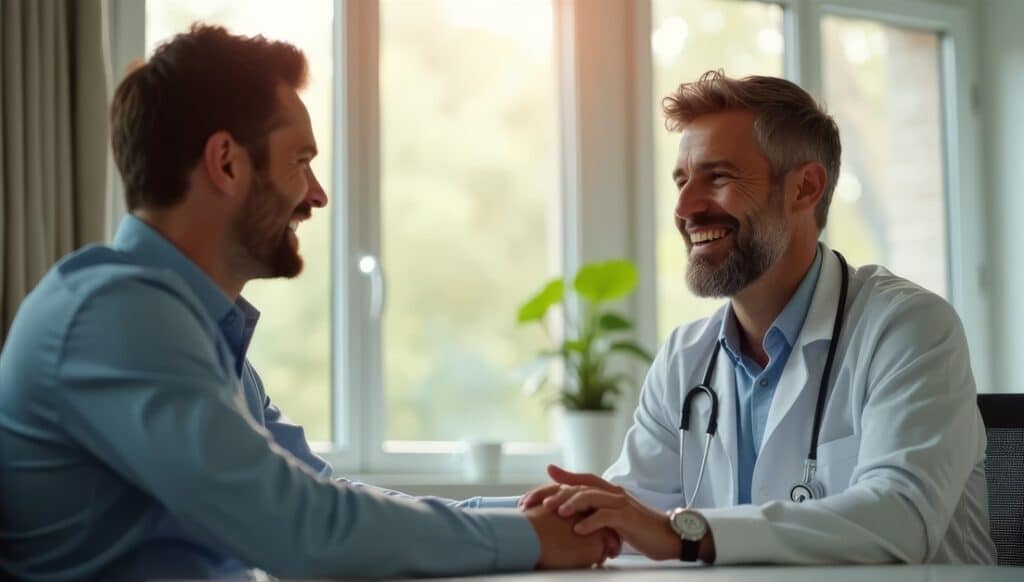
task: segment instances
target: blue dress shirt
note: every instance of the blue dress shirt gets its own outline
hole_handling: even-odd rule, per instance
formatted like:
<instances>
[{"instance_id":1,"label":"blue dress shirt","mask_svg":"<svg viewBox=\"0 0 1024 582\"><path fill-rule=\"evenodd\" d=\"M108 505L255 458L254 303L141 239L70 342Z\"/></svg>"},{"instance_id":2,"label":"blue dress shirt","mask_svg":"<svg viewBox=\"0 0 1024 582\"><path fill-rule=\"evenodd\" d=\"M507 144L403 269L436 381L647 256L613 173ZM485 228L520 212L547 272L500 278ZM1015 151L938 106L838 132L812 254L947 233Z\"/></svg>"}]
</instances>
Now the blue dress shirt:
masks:
<instances>
[{"instance_id":1,"label":"blue dress shirt","mask_svg":"<svg viewBox=\"0 0 1024 582\"><path fill-rule=\"evenodd\" d=\"M753 473L762 441L773 396L790 354L806 318L821 269L822 258L820 247L810 268L790 300L769 329L764 339L763 347L769 358L768 364L763 368L756 362L742 353L738 325L730 303L719 336L719 340L734 367L737 404L737 439L738 461L737 466L738 504L751 504L751 488Z\"/></svg>"},{"instance_id":2,"label":"blue dress shirt","mask_svg":"<svg viewBox=\"0 0 1024 582\"><path fill-rule=\"evenodd\" d=\"M234 303L193 263L145 223L129 215L110 246L89 246L61 260L22 303L0 356L0 577L41 580L101 578L105 579L190 578L240 574L247 565L291 577L434 575L531 569L539 557L539 545L530 523L516 511L453 506L443 500L407 498L345 481L330 481L331 467L311 452L301 428L290 423L268 399L258 375L244 358L259 313L242 299Z\"/></svg>"}]
</instances>

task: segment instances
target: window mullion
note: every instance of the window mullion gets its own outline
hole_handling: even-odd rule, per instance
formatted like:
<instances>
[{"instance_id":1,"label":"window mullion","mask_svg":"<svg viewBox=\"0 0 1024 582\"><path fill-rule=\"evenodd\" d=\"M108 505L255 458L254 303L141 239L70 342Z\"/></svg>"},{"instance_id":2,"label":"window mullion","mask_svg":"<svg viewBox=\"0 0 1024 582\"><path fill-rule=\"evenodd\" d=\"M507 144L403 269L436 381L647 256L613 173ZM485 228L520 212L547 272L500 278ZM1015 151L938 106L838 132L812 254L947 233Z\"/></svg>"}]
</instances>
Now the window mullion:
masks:
<instances>
[{"instance_id":1,"label":"window mullion","mask_svg":"<svg viewBox=\"0 0 1024 582\"><path fill-rule=\"evenodd\" d=\"M821 102L824 94L822 63L821 22L821 11L815 0L794 0L785 10L783 23L785 47L784 51L785 63L785 76L802 87ZM827 245L832 243L829 230L827 227L820 237Z\"/></svg>"},{"instance_id":2,"label":"window mullion","mask_svg":"<svg viewBox=\"0 0 1024 582\"><path fill-rule=\"evenodd\" d=\"M108 95L113 95L115 87L119 84L130 63L145 58L145 48L146 16L145 3L125 0L112 0L109 7L108 20L109 58L113 74L109 78ZM124 198L124 188L121 179L110 179L108 183L107 215L108 219L108 238L112 240L119 224L127 211ZM108 166L107 171L109 176L118 176L112 157L108 157Z\"/></svg>"},{"instance_id":3,"label":"window mullion","mask_svg":"<svg viewBox=\"0 0 1024 582\"><path fill-rule=\"evenodd\" d=\"M657 284L659 275L657 270L656 227L658 216L656 185L660 169L662 179L667 179L668 173L664 168L655 168L655 132L661 129L655 122L655 97L653 93L653 67L651 46L652 24L652 9L650 1L630 3L631 38L633 67L632 141L633 145L632 168L635 188L633 242L640 278L634 303L636 316L637 339L644 345L654 347L659 346L658 327ZM631 408L634 403L630 402L624 408Z\"/></svg>"},{"instance_id":4,"label":"window mullion","mask_svg":"<svg viewBox=\"0 0 1024 582\"><path fill-rule=\"evenodd\" d=\"M813 0L795 0L786 7L784 14L785 64L785 76L795 82L817 98L821 99L823 88L820 25L820 6Z\"/></svg>"},{"instance_id":5,"label":"window mullion","mask_svg":"<svg viewBox=\"0 0 1024 582\"><path fill-rule=\"evenodd\" d=\"M376 258L379 266L380 236L378 37L378 3L370 0L335 0L335 53L337 57L335 68L335 183L339 185L333 212L334 223L340 227L334 229L333 342L334 363L333 367L335 444L347 453L344 465L351 469L368 471L372 451L380 446L379 400L381 396L381 335L379 314L370 314L370 282L358 269L359 258L368 255Z\"/></svg>"},{"instance_id":6,"label":"window mullion","mask_svg":"<svg viewBox=\"0 0 1024 582\"><path fill-rule=\"evenodd\" d=\"M978 86L973 55L975 25L972 15L961 9L957 17L950 20L949 28L942 38L940 52L943 101L943 120L944 152L947 162L946 189L947 193L947 217L950 234L947 242L950 259L951 298L963 317L971 353L973 374L980 391L993 390L993 361L989 347L992 336L992 327L989 311L990 292L985 275L987 267L986 262L984 219L985 208L975 193L980 192L979 161L978 111L974 108L972 94Z\"/></svg>"},{"instance_id":7,"label":"window mullion","mask_svg":"<svg viewBox=\"0 0 1024 582\"><path fill-rule=\"evenodd\" d=\"M586 2L564 0L559 3L560 62L563 165L566 223L566 254L563 261L566 273L574 273L583 263L624 257L640 262L633 230L639 207L635 164L645 153L636 149L635 113L644 108L635 106L635 50L650 52L649 41L635 41L635 28L642 15L633 0L615 0L604 3L600 11L592 10ZM622 306L632 320L638 319L635 299ZM623 402L618 408L623 417L629 416L633 402Z\"/></svg>"}]
</instances>

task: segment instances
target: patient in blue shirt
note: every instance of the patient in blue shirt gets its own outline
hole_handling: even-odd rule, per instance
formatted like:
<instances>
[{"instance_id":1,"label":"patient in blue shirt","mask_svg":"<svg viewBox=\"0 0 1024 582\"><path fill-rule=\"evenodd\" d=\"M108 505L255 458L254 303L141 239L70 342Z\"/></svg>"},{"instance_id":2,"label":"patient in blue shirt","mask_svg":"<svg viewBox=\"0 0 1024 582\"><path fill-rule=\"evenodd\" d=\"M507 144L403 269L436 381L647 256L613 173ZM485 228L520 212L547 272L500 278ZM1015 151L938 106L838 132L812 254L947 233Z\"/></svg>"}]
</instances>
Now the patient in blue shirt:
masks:
<instances>
[{"instance_id":1,"label":"patient in blue shirt","mask_svg":"<svg viewBox=\"0 0 1024 582\"><path fill-rule=\"evenodd\" d=\"M603 560L618 543L608 531L587 537L573 534L572 522L545 510L487 509L476 499L461 503L411 498L331 478L331 467L310 450L301 428L289 423L267 394L245 355L260 313L240 296L245 283L253 278L297 276L303 266L295 229L328 201L308 164L317 151L307 112L296 92L305 82L306 58L292 45L229 35L224 29L197 25L159 49L148 63L131 72L117 89L111 112L114 155L125 183L129 214L109 246L90 246L62 259L43 279L20 307L0 358L0 576L27 579L119 579L236 576L256 566L277 575L309 577L466 574L550 567L585 567Z\"/></svg>"}]
</instances>

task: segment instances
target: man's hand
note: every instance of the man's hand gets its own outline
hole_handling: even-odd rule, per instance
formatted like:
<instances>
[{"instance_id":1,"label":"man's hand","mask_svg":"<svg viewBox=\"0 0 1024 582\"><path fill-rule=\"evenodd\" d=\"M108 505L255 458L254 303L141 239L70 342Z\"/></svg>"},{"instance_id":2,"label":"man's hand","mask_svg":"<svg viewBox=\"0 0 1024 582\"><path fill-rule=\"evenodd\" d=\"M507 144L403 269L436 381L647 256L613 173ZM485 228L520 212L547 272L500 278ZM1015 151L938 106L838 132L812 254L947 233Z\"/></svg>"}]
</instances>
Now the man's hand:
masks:
<instances>
[{"instance_id":1,"label":"man's hand","mask_svg":"<svg viewBox=\"0 0 1024 582\"><path fill-rule=\"evenodd\" d=\"M574 530L584 536L604 528L613 529L623 540L648 557L655 560L680 559L682 541L672 528L667 515L641 503L623 491L610 491L583 486L564 486L554 494L544 499L542 506L564 517L572 517L581 514L585 516L575 525Z\"/></svg>"},{"instance_id":2,"label":"man's hand","mask_svg":"<svg viewBox=\"0 0 1024 582\"><path fill-rule=\"evenodd\" d=\"M518 503L519 508L524 510L540 504L547 498L555 494L565 486L585 486L613 492L624 493L623 489L593 474L577 473L570 472L552 464L547 467L548 474L554 483L538 487L528 492L521 497Z\"/></svg>"},{"instance_id":3,"label":"man's hand","mask_svg":"<svg viewBox=\"0 0 1024 582\"><path fill-rule=\"evenodd\" d=\"M541 506L536 506L523 511L533 527L540 541L540 557L535 568L542 569L588 568L593 565L602 565L606 558L617 556L622 546L617 534L610 530L596 527L587 534L576 533L573 527L580 519L571 517L563 517Z\"/></svg>"}]
</instances>

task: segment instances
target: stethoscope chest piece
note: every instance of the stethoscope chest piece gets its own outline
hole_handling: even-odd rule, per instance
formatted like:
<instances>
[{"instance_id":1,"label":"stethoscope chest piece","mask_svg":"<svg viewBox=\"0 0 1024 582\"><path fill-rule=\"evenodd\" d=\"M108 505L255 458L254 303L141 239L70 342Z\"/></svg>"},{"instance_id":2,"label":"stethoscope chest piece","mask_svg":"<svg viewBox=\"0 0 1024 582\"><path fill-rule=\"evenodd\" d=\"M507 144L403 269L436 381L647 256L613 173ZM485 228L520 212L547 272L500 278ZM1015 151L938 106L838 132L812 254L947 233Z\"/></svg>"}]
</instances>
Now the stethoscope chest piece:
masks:
<instances>
[{"instance_id":1,"label":"stethoscope chest piece","mask_svg":"<svg viewBox=\"0 0 1024 582\"><path fill-rule=\"evenodd\" d=\"M817 482L812 483L800 483L793 486L790 492L790 497L793 502L800 503L808 500L824 498L825 494L823 486Z\"/></svg>"},{"instance_id":2,"label":"stethoscope chest piece","mask_svg":"<svg viewBox=\"0 0 1024 582\"><path fill-rule=\"evenodd\" d=\"M791 488L790 495L791 501L799 503L809 500L824 498L826 493L824 485L816 479L817 462L816 457L806 459L804 463L804 469L801 481L796 484Z\"/></svg>"}]
</instances>

